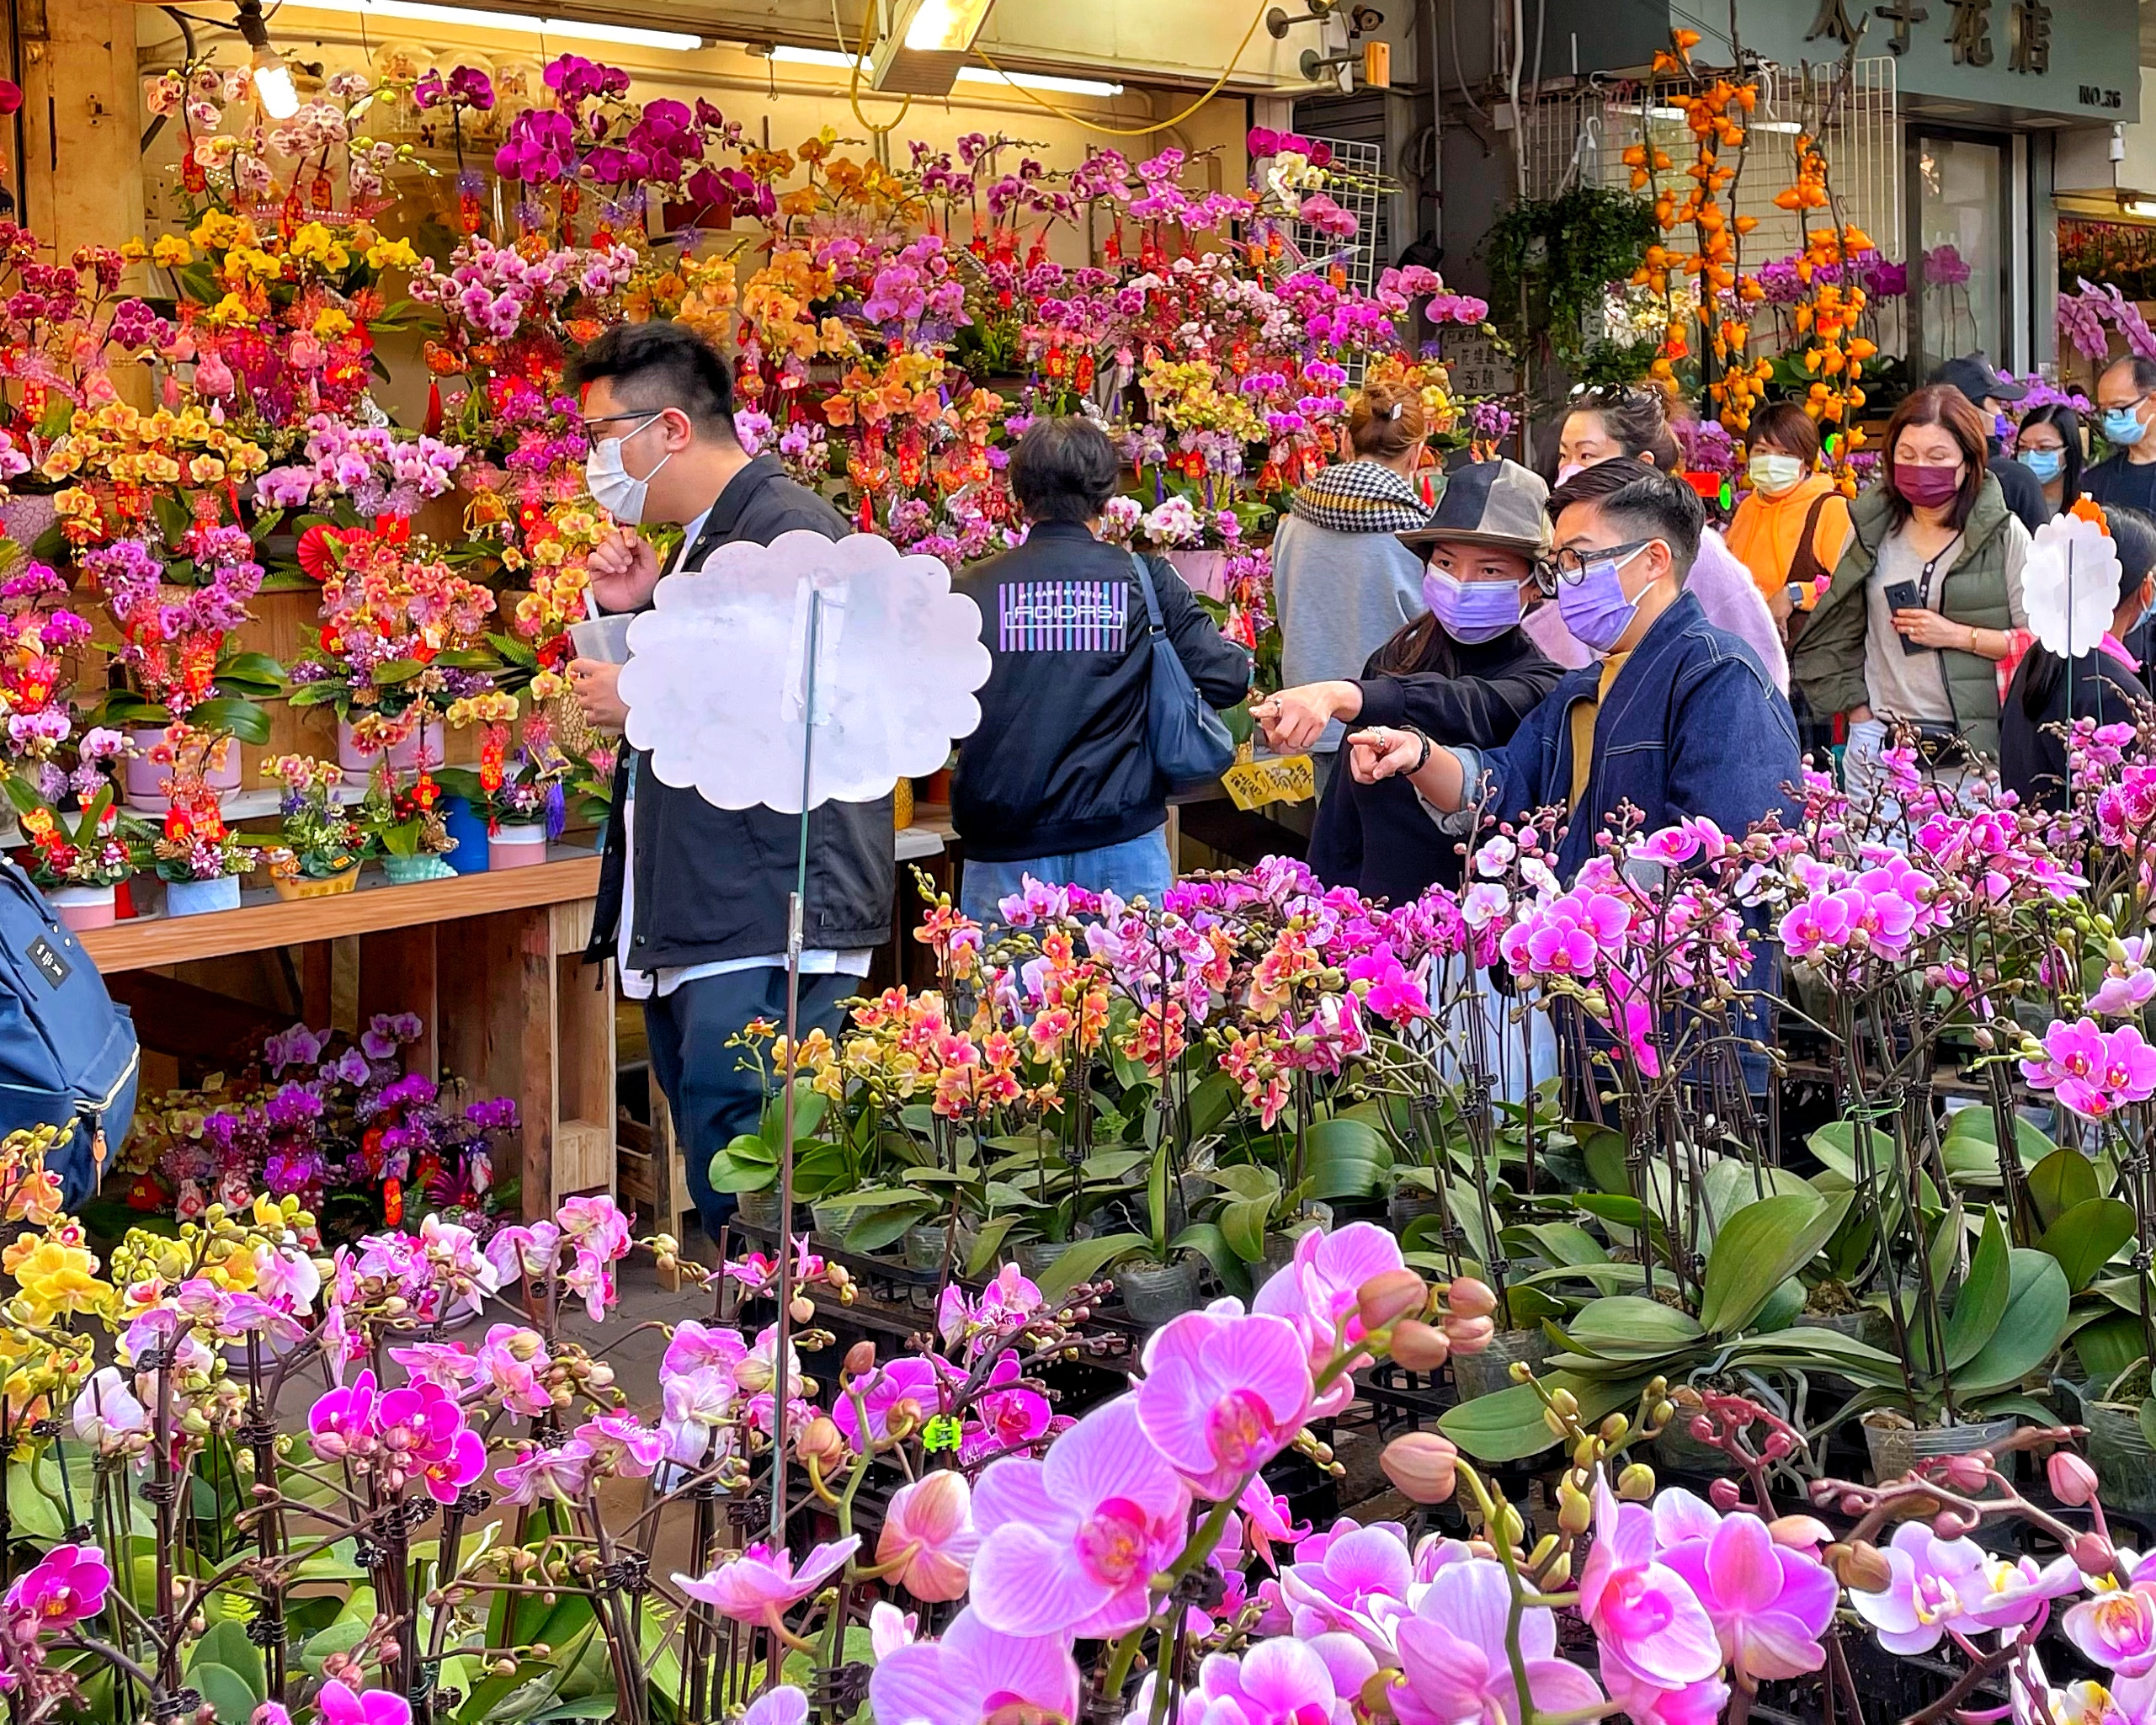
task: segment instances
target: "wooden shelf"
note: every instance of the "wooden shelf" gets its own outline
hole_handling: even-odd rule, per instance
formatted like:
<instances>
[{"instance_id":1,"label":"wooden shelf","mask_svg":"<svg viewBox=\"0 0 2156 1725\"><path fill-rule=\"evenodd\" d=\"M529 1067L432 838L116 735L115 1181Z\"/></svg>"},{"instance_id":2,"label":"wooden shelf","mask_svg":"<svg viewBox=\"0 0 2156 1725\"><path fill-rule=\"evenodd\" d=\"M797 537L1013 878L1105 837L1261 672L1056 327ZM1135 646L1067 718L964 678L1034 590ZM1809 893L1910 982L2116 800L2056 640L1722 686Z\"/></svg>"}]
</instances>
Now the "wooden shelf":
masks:
<instances>
[{"instance_id":1,"label":"wooden shelf","mask_svg":"<svg viewBox=\"0 0 2156 1725\"><path fill-rule=\"evenodd\" d=\"M365 882L351 893L291 902L268 895L233 910L186 917L131 919L77 937L102 972L114 972L492 914L593 898L597 894L600 860L596 854L567 852L545 864L409 885Z\"/></svg>"}]
</instances>

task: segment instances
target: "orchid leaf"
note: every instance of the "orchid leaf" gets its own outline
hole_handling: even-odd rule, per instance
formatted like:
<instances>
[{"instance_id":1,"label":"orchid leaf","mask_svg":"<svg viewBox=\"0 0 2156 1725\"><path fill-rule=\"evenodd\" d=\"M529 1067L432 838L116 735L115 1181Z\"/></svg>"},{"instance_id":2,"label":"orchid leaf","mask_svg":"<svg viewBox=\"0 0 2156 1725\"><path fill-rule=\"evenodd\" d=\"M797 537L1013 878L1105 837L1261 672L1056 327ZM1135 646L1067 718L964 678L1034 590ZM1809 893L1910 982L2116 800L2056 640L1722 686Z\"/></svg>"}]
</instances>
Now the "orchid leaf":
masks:
<instances>
[{"instance_id":1,"label":"orchid leaf","mask_svg":"<svg viewBox=\"0 0 2156 1725\"><path fill-rule=\"evenodd\" d=\"M1963 1367L1989 1343L2008 1307L2011 1288L2011 1259L2005 1233L1996 1211L1988 1211L1982 1235L1945 1328L1946 1366L1950 1371ZM1923 1360L1923 1348L1919 1331L1913 1329L1910 1344Z\"/></svg>"},{"instance_id":2,"label":"orchid leaf","mask_svg":"<svg viewBox=\"0 0 2156 1725\"><path fill-rule=\"evenodd\" d=\"M2017 1248L2010 1253L2009 1301L1985 1345L1953 1380L1956 1387L1973 1392L2006 1387L2020 1381L2048 1360L2065 1334L2069 1321L2071 1293L2058 1261L2042 1251Z\"/></svg>"},{"instance_id":3,"label":"orchid leaf","mask_svg":"<svg viewBox=\"0 0 2156 1725\"><path fill-rule=\"evenodd\" d=\"M2052 1152L2031 1170L2028 1179L2029 1192L2042 1225L2047 1229L2079 1205L2100 1197L2102 1190L2096 1164L2076 1148L2068 1146Z\"/></svg>"},{"instance_id":4,"label":"orchid leaf","mask_svg":"<svg viewBox=\"0 0 2156 1725\"><path fill-rule=\"evenodd\" d=\"M2036 1248L2058 1260L2071 1291L2077 1293L2088 1286L2116 1252L2135 1236L2135 1217L2132 1206L2116 1198L2091 1198L2077 1204L2050 1224Z\"/></svg>"},{"instance_id":5,"label":"orchid leaf","mask_svg":"<svg viewBox=\"0 0 2156 1725\"><path fill-rule=\"evenodd\" d=\"M1706 1331L1724 1335L1738 1334L1750 1323L1777 1288L1810 1262L1841 1221L1842 1207L1807 1192L1778 1195L1746 1205L1723 1225L1708 1255L1699 1321Z\"/></svg>"}]
</instances>

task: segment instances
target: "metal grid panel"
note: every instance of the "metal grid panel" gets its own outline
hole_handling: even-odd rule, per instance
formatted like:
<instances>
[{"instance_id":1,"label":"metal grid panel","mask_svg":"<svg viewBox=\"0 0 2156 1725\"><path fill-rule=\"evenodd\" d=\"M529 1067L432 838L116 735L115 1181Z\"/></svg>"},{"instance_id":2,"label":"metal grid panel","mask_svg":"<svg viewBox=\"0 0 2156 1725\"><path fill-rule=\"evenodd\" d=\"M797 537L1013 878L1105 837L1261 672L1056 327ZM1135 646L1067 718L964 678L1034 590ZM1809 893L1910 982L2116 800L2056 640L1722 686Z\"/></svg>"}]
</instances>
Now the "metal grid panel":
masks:
<instances>
[{"instance_id":1,"label":"metal grid panel","mask_svg":"<svg viewBox=\"0 0 2156 1725\"><path fill-rule=\"evenodd\" d=\"M1381 144L1329 138L1314 138L1312 141L1328 143L1333 152L1332 172L1334 177L1323 189L1342 208L1357 217L1355 234L1342 241L1301 223L1291 224L1290 240L1306 259L1316 264L1329 258L1344 270L1349 285L1365 293L1373 287L1376 272L1384 195L1381 188L1384 152Z\"/></svg>"},{"instance_id":2,"label":"metal grid panel","mask_svg":"<svg viewBox=\"0 0 2156 1725\"><path fill-rule=\"evenodd\" d=\"M1793 178L1793 146L1799 128L1816 128L1829 161L1831 184L1845 219L1866 231L1890 264L1903 258L1903 182L1894 61L1884 56L1855 61L1850 88L1828 111L1839 67L1762 67L1759 103L1750 121L1744 172L1726 204L1734 216L1755 217L1759 225L1743 241L1743 256L1748 269L1800 250L1806 226L1822 224L1822 213L1783 211L1772 200ZM1530 197L1555 197L1576 182L1622 190L1631 184L1622 152L1646 133L1674 165L1662 178L1672 189L1690 184L1680 172L1695 152L1681 109L1669 104L1679 88L1666 81L1657 87L1664 99L1642 116L1642 87L1630 82L1548 96L1527 110L1522 145ZM1900 301L1878 306L1879 321L1898 326ZM1900 351L1898 327L1882 329L1888 351Z\"/></svg>"}]
</instances>

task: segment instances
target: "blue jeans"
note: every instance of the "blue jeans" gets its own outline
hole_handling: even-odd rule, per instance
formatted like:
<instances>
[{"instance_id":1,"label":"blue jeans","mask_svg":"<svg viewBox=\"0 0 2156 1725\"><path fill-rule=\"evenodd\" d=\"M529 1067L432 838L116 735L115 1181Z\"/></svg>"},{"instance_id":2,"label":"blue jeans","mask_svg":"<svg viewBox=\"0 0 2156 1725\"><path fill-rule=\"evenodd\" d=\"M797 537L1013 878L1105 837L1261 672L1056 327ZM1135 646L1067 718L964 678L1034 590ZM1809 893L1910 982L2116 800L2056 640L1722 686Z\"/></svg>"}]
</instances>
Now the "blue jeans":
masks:
<instances>
[{"instance_id":1,"label":"blue jeans","mask_svg":"<svg viewBox=\"0 0 2156 1725\"><path fill-rule=\"evenodd\" d=\"M1142 895L1155 908L1174 878L1163 826L1133 839L1075 853L1013 860L965 860L961 879L961 907L966 915L984 924L1000 924L999 901L1021 893L1025 876L1048 885L1075 885L1093 892L1112 892L1126 900Z\"/></svg>"}]
</instances>

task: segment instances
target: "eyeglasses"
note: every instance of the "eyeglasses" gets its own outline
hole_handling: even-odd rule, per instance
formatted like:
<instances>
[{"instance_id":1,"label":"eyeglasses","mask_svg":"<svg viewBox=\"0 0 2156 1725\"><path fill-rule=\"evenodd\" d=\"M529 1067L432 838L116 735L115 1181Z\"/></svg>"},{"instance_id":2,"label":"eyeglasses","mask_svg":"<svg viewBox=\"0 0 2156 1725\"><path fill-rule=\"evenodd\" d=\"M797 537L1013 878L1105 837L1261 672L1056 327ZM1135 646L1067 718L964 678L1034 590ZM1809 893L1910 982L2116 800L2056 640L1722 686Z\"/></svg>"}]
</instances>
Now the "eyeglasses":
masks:
<instances>
[{"instance_id":1,"label":"eyeglasses","mask_svg":"<svg viewBox=\"0 0 2156 1725\"><path fill-rule=\"evenodd\" d=\"M1651 537L1606 547L1596 547L1583 551L1568 546L1536 563L1533 572L1537 588L1546 597L1556 594L1560 581L1567 585L1578 584L1589 564L1604 561L1621 562L1658 540Z\"/></svg>"},{"instance_id":2,"label":"eyeglasses","mask_svg":"<svg viewBox=\"0 0 2156 1725\"><path fill-rule=\"evenodd\" d=\"M2134 411L2150 398L2151 392L2144 392L2127 402L2106 405L2099 401L2096 410L2100 413L2121 413Z\"/></svg>"},{"instance_id":3,"label":"eyeglasses","mask_svg":"<svg viewBox=\"0 0 2156 1725\"><path fill-rule=\"evenodd\" d=\"M662 417L670 409L662 408L655 410L637 410L603 416L581 418L580 425L588 432L594 428L611 423L631 420L637 420L647 423Z\"/></svg>"}]
</instances>

